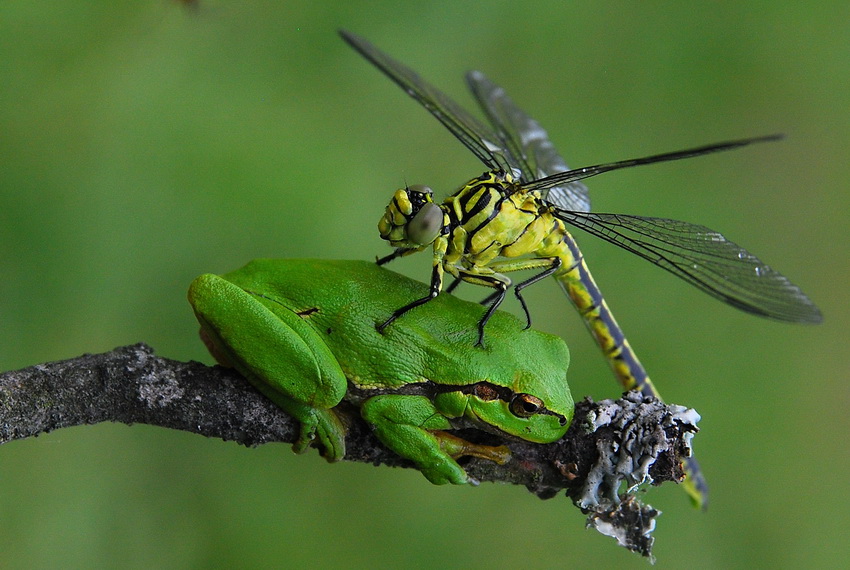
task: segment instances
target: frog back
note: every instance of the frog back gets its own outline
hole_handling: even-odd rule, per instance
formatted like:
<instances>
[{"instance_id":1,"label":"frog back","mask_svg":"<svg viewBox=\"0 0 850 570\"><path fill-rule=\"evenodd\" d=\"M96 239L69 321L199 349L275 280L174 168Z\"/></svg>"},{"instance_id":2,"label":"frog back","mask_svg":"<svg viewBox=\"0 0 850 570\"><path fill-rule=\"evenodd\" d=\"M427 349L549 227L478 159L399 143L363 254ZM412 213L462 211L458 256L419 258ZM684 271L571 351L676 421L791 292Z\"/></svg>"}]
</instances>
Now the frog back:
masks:
<instances>
[{"instance_id":1,"label":"frog back","mask_svg":"<svg viewBox=\"0 0 850 570\"><path fill-rule=\"evenodd\" d=\"M294 311L311 324L336 357L347 378L355 387L366 389L396 389L410 384L429 383L463 386L485 381L520 392L535 394L559 408L573 405L565 382L570 353L561 338L532 330L523 330L523 323L512 315L498 310L487 324L485 347L476 346L479 322L485 310L482 306L444 294L406 314L380 334L376 329L395 309L427 294L428 286L366 261L299 259L258 259L224 277L249 292L262 292L261 300L273 311Z\"/></svg>"}]
</instances>

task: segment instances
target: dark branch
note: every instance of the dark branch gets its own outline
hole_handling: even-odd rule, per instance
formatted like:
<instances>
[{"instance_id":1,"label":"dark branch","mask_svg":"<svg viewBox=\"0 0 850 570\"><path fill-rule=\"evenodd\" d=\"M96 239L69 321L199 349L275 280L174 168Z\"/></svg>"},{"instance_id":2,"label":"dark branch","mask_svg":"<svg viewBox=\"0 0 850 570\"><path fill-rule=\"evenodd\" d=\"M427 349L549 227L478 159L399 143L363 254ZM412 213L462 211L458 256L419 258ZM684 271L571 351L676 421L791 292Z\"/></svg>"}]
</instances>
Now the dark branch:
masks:
<instances>
[{"instance_id":1,"label":"dark branch","mask_svg":"<svg viewBox=\"0 0 850 570\"><path fill-rule=\"evenodd\" d=\"M141 423L191 432L253 446L271 442L294 442L299 425L257 391L237 373L221 367L210 367L194 362L185 363L157 357L149 346L139 343L109 352L49 363L0 374L0 444L66 427L103 422ZM590 517L590 523L628 547L649 557L653 538L650 534L656 512L635 500L633 488L640 484L682 480L681 459L689 454L689 439L696 431L696 413L678 406L669 406L632 392L619 400L594 402L587 398L576 405L575 418L566 436L556 443L543 445L517 440L508 442L513 458L505 466L471 457L464 465L470 476L481 481L499 481L523 485L541 498L551 498L562 490ZM350 422L345 459L393 466L412 467L411 463L390 452L376 439L355 408L343 405L340 410ZM491 434L466 429L458 435L476 443L504 443Z\"/></svg>"}]
</instances>

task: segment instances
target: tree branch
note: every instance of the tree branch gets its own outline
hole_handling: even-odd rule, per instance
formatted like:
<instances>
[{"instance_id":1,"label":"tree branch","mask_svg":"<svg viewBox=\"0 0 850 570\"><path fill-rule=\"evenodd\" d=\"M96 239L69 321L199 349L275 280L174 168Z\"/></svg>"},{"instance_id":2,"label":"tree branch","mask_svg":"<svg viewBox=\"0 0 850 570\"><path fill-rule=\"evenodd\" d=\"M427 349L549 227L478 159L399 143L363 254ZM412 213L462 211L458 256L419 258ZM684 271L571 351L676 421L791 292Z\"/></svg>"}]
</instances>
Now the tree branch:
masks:
<instances>
[{"instance_id":1,"label":"tree branch","mask_svg":"<svg viewBox=\"0 0 850 570\"><path fill-rule=\"evenodd\" d=\"M141 423L191 432L253 446L271 442L294 442L300 426L233 371L220 367L209 367L196 362L185 363L157 357L146 344L136 344L108 352L44 364L0 374L0 444L66 427L103 422ZM551 444L536 444L521 440L510 440L512 460L503 465L471 457L463 465L472 478L482 481L499 481L522 485L541 498L551 498L562 490L589 516L589 524L632 550L650 557L656 511L635 499L634 491L639 484L683 480L681 460L690 454L689 440L696 431L697 413L679 406L669 405L629 392L621 400L593 402L589 398L577 403L573 423L563 439ZM348 424L346 460L413 468L413 464L382 446L355 407L342 403L338 409ZM494 444L506 443L500 437L477 430L462 430L461 437L477 443Z\"/></svg>"}]
</instances>

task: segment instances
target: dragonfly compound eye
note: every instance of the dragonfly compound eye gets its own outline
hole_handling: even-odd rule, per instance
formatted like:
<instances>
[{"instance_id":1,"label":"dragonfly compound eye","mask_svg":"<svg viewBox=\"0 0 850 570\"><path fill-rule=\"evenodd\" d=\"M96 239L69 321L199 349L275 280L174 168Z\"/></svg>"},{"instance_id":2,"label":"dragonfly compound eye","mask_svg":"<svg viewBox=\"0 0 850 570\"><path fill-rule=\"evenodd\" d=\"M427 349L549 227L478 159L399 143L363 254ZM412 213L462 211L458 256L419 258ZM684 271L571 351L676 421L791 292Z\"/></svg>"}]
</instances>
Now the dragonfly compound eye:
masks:
<instances>
[{"instance_id":1,"label":"dragonfly compound eye","mask_svg":"<svg viewBox=\"0 0 850 570\"><path fill-rule=\"evenodd\" d=\"M439 206L431 202L426 202L408 223L406 229L408 241L417 245L426 245L431 243L438 237L443 225L443 213Z\"/></svg>"},{"instance_id":2,"label":"dragonfly compound eye","mask_svg":"<svg viewBox=\"0 0 850 570\"><path fill-rule=\"evenodd\" d=\"M520 393L521 394L516 394L510 403L510 411L518 417L525 418L533 416L541 410L544 406L543 401L532 395Z\"/></svg>"}]
</instances>

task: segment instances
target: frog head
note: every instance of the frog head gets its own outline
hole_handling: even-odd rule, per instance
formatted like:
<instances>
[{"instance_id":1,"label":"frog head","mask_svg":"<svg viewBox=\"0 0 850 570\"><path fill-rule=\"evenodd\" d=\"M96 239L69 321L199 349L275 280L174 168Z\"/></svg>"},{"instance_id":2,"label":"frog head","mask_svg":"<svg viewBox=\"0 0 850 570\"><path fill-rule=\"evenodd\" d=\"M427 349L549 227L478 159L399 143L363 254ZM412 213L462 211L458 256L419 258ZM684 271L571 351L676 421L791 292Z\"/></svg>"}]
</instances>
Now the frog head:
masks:
<instances>
[{"instance_id":1,"label":"frog head","mask_svg":"<svg viewBox=\"0 0 850 570\"><path fill-rule=\"evenodd\" d=\"M544 390L518 391L484 382L476 385L468 399L465 415L471 419L483 422L497 428L502 431L529 441L540 443L547 443L555 441L562 437L567 430L573 414L573 401L565 382L560 386L560 390Z\"/></svg>"},{"instance_id":2,"label":"frog head","mask_svg":"<svg viewBox=\"0 0 850 570\"><path fill-rule=\"evenodd\" d=\"M525 386L519 391L507 386L501 386L489 381L483 381L440 394L435 400L438 407L447 412L462 415L473 422L525 440L540 443L549 443L560 439L567 430L573 415L573 401L565 381L561 379L559 383L552 385L544 382L535 389ZM529 382L520 382L513 383L518 387Z\"/></svg>"}]
</instances>

